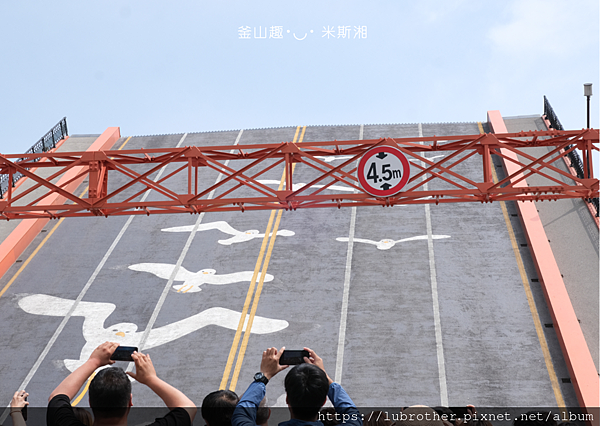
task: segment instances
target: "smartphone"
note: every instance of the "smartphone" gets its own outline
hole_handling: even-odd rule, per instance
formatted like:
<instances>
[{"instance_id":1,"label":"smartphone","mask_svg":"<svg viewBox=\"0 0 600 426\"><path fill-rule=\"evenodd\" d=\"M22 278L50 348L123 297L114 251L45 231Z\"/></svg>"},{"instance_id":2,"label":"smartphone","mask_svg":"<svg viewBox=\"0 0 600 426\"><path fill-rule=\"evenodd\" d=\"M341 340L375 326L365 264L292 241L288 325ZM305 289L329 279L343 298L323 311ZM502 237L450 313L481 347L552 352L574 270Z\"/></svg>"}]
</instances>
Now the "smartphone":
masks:
<instances>
[{"instance_id":1,"label":"smartphone","mask_svg":"<svg viewBox=\"0 0 600 426\"><path fill-rule=\"evenodd\" d=\"M26 405L22 408L21 412L24 420L27 421L27 409L28 405ZM27 401L27 397L25 397L24 400Z\"/></svg>"},{"instance_id":2,"label":"smartphone","mask_svg":"<svg viewBox=\"0 0 600 426\"><path fill-rule=\"evenodd\" d=\"M467 416L470 415L468 411L468 407L464 406L466 407L449 407L452 412L456 415L456 419L464 419L466 415Z\"/></svg>"},{"instance_id":3,"label":"smartphone","mask_svg":"<svg viewBox=\"0 0 600 426\"><path fill-rule=\"evenodd\" d=\"M287 350L286 348L283 352L279 360L279 365L294 365L304 363L304 357L308 357L309 355L308 351L304 350Z\"/></svg>"},{"instance_id":4,"label":"smartphone","mask_svg":"<svg viewBox=\"0 0 600 426\"><path fill-rule=\"evenodd\" d=\"M124 346L119 346L114 352L111 357L110 359L112 360L119 361L133 361L132 356L131 356L134 351L138 351L138 347Z\"/></svg>"}]
</instances>

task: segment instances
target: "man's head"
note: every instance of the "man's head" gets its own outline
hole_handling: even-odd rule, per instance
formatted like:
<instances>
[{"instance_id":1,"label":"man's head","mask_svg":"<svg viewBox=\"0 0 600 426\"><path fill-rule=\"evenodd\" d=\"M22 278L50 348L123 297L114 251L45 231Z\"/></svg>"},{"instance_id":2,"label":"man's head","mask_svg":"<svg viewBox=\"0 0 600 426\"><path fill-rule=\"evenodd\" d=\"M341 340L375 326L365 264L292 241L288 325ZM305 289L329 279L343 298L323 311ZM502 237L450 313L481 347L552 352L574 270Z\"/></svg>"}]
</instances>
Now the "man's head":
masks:
<instances>
[{"instance_id":1,"label":"man's head","mask_svg":"<svg viewBox=\"0 0 600 426\"><path fill-rule=\"evenodd\" d=\"M405 417L396 422L396 426L444 426L441 415L437 413L434 409L423 405L416 405L405 408L402 412Z\"/></svg>"},{"instance_id":2,"label":"man's head","mask_svg":"<svg viewBox=\"0 0 600 426\"><path fill-rule=\"evenodd\" d=\"M101 369L91 381L89 389L89 403L96 418L121 418L127 415L129 407L131 406L131 383L129 378L121 368L115 367Z\"/></svg>"},{"instance_id":3,"label":"man's head","mask_svg":"<svg viewBox=\"0 0 600 426\"><path fill-rule=\"evenodd\" d=\"M231 419L235 408L239 400L239 398L235 392L228 390L221 390L210 393L203 400L201 411L203 419L205 420L208 426L231 426Z\"/></svg>"},{"instance_id":4,"label":"man's head","mask_svg":"<svg viewBox=\"0 0 600 426\"><path fill-rule=\"evenodd\" d=\"M305 363L294 366L285 377L284 383L287 396L287 401L293 416L298 419L308 421L313 421L317 416L320 409L324 404L329 390L329 384L326 373L320 368L315 365Z\"/></svg>"}]
</instances>

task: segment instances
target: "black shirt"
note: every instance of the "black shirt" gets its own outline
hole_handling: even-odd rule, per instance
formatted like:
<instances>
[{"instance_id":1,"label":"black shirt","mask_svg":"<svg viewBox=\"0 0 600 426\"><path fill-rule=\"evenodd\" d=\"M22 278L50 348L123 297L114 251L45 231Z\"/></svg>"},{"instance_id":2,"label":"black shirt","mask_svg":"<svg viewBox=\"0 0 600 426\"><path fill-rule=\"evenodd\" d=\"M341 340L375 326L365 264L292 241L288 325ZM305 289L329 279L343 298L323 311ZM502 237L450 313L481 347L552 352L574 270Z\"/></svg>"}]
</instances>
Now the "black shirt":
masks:
<instances>
[{"instance_id":1,"label":"black shirt","mask_svg":"<svg viewBox=\"0 0 600 426\"><path fill-rule=\"evenodd\" d=\"M47 426L86 426L75 417L69 398L65 395L61 394L52 398L48 405L48 409L46 415L46 422ZM148 426L191 426L191 420L187 411L182 408L175 408L162 418L158 418Z\"/></svg>"}]
</instances>

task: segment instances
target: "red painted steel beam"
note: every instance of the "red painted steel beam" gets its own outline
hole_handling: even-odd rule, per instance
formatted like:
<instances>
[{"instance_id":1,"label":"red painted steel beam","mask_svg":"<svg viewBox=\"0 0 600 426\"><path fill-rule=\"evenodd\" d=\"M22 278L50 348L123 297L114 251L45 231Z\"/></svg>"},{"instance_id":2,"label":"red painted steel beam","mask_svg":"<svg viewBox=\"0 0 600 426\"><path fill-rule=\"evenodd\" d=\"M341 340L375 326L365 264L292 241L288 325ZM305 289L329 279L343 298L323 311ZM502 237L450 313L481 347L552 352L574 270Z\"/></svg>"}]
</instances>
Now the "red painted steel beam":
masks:
<instances>
[{"instance_id":1,"label":"red painted steel beam","mask_svg":"<svg viewBox=\"0 0 600 426\"><path fill-rule=\"evenodd\" d=\"M599 131L594 128L578 131L532 131L515 133L360 140L214 146L199 146L111 151L0 155L0 174L10 174L19 171L36 182L29 190L16 194L11 192L0 203L0 219L40 218L181 213L198 213L204 211L219 211L345 207L356 206L467 202L491 202L501 200L541 201L568 198L598 197L598 180L591 174L580 179L552 165L569 149L579 148L588 156L598 148ZM383 198L370 195L362 189L356 176L356 162L370 149L380 145L392 145L401 150L412 163L410 180L398 195ZM81 170L75 178L87 177L91 188L86 197L79 197L62 185L51 183L73 168ZM511 163L516 171L501 182L494 183L492 179L493 155ZM286 188L280 192L264 180L273 169L287 170ZM544 185L533 187L518 185L522 180L533 174L545 179ZM538 159L527 153L527 149L540 146L552 147L549 153ZM53 194L62 195L68 201L61 205L47 204L44 199ZM32 171L34 165L38 170L50 167L55 169L49 178L41 178ZM351 156L335 165L323 160L331 156ZM302 186L293 184L298 174L310 176ZM153 190L152 200L141 202L139 197L148 190ZM34 202L24 202L24 196L35 191L39 195ZM168 170L160 180L154 182L153 177L166 165ZM461 170L472 170L479 167L482 173L466 176ZM429 160L426 155L435 153L444 157L437 161ZM293 163L297 163L295 176L291 174ZM445 188L423 190L430 181L429 188ZM42 163L34 160L46 157ZM215 196L207 198L213 190Z\"/></svg>"},{"instance_id":2,"label":"red painted steel beam","mask_svg":"<svg viewBox=\"0 0 600 426\"><path fill-rule=\"evenodd\" d=\"M45 216L34 220L24 220L20 222L6 239L0 243L0 277L4 275L31 243L48 222L49 217ZM117 127L109 127L99 136L89 148L91 150L110 149L116 143L120 136L120 129ZM83 176L78 180L79 171L71 168L71 172L63 174L57 185L64 188L69 192L74 192L83 180ZM45 203L59 204L63 204L64 200L55 192L53 195L45 199ZM15 186L14 190L19 190L19 186L26 180L20 179ZM57 144L57 147L61 145L62 141Z\"/></svg>"},{"instance_id":3,"label":"red painted steel beam","mask_svg":"<svg viewBox=\"0 0 600 426\"><path fill-rule=\"evenodd\" d=\"M516 205L519 211L523 226L531 251L558 338L580 406L585 413L592 414L592 420L585 423L591 426L598 426L600 422L598 418L598 407L600 403L600 383L594 363L561 274L548 239L537 210L533 204L517 202ZM512 150L504 150L504 157L507 172L518 187L527 185L517 166L518 160ZM488 121L494 131L505 132L506 128L504 121L499 111L488 111ZM591 141L584 139L581 146L586 145ZM537 160L539 165L547 155Z\"/></svg>"}]
</instances>

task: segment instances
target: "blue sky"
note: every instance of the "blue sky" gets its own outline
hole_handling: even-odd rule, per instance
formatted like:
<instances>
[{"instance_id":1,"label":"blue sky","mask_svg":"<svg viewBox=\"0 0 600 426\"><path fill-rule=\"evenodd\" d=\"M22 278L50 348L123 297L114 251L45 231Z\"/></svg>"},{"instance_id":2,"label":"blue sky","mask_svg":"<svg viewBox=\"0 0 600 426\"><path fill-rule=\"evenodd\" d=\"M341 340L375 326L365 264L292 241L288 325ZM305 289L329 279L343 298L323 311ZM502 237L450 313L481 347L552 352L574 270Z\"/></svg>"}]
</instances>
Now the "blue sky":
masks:
<instances>
[{"instance_id":1,"label":"blue sky","mask_svg":"<svg viewBox=\"0 0 600 426\"><path fill-rule=\"evenodd\" d=\"M505 116L541 114L546 94L566 129L585 128L586 103L582 83L593 82L592 127L598 128L600 88L599 81L599 6L597 0L467 0L371 1L335 0L219 1L181 0L173 2L145 0L52 1L1 1L0 56L2 61L0 93L1 153L22 153L65 115L71 133L100 133L108 126L120 126L123 136L301 125L484 121L488 110L498 109ZM271 28L281 27L281 38L269 38ZM250 39L241 38L240 27L250 27ZM338 27L344 27L349 31L344 39Z\"/></svg>"}]
</instances>

